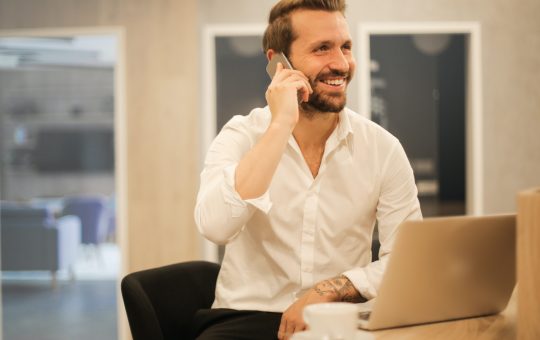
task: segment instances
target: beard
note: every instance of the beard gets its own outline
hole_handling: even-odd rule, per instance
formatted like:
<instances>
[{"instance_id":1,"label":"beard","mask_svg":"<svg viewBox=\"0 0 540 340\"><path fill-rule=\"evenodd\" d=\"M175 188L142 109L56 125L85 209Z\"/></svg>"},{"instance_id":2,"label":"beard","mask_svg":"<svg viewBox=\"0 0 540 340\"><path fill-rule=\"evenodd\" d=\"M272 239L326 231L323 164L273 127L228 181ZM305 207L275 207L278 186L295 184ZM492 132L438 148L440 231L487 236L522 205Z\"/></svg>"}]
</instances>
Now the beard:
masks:
<instances>
[{"instance_id":1,"label":"beard","mask_svg":"<svg viewBox=\"0 0 540 340\"><path fill-rule=\"evenodd\" d=\"M310 84L314 92L310 96L308 102L302 102L300 106L305 115L309 118L313 117L316 113L338 113L342 111L346 104L346 92L334 93L325 93L320 90L317 85L318 85L320 80L327 76L341 76L346 77L346 83L350 83L351 76L350 74L334 70L328 73L317 76L314 80L310 79Z\"/></svg>"}]
</instances>

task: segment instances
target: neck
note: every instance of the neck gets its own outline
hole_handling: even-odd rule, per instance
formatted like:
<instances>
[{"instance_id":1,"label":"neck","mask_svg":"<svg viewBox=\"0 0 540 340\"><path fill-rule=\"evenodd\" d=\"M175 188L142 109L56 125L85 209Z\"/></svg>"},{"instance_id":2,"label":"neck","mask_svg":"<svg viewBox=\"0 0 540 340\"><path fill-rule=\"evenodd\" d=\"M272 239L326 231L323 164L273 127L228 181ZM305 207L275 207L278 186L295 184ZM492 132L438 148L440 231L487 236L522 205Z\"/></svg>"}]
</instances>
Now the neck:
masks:
<instances>
[{"instance_id":1,"label":"neck","mask_svg":"<svg viewBox=\"0 0 540 340\"><path fill-rule=\"evenodd\" d=\"M324 147L327 140L337 125L339 120L339 113L321 113L313 115L306 115L301 112L300 115L299 120L293 131L293 135L301 149L317 147Z\"/></svg>"}]
</instances>

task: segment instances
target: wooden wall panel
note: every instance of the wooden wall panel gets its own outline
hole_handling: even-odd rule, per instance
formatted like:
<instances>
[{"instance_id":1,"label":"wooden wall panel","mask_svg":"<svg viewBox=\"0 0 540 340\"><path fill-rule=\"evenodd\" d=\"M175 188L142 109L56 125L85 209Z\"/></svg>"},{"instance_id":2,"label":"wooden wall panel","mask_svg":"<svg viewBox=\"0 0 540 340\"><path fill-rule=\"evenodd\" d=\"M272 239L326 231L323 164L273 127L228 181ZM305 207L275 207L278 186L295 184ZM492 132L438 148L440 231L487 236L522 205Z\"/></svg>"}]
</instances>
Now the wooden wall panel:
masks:
<instances>
[{"instance_id":1,"label":"wooden wall panel","mask_svg":"<svg viewBox=\"0 0 540 340\"><path fill-rule=\"evenodd\" d=\"M540 314L540 188L522 192L518 194L518 215L517 219L518 227L518 250L517 257L518 273L517 273L519 289L518 290L518 316L517 323L518 339L523 340L527 340L540 339L540 323L537 321Z\"/></svg>"}]
</instances>

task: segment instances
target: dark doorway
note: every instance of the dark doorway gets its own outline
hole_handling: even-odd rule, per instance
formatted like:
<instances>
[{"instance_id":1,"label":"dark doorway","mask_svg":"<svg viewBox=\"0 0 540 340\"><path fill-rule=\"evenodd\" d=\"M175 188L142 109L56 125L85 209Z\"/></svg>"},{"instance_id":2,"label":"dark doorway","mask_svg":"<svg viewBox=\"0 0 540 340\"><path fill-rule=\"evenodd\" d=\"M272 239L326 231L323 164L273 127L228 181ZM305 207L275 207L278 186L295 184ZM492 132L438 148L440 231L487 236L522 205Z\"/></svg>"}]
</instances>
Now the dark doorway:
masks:
<instances>
[{"instance_id":1,"label":"dark doorway","mask_svg":"<svg viewBox=\"0 0 540 340\"><path fill-rule=\"evenodd\" d=\"M466 38L465 34L426 34L414 35L400 34L398 35L372 35L370 39L371 71L371 118L399 138L404 147L414 170L424 217L465 214L466 163L465 106Z\"/></svg>"}]
</instances>

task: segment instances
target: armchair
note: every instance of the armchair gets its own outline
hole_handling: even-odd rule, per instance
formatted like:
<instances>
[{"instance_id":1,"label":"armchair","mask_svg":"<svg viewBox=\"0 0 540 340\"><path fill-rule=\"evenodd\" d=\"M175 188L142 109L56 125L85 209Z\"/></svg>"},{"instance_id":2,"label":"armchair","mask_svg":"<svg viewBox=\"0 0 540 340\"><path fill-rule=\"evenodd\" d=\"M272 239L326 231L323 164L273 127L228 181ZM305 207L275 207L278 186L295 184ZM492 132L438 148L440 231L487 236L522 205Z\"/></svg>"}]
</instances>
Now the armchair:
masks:
<instances>
[{"instance_id":1,"label":"armchair","mask_svg":"<svg viewBox=\"0 0 540 340\"><path fill-rule=\"evenodd\" d=\"M123 278L121 285L121 291L133 339L137 340L152 339L156 340L179 339L194 339L192 321L196 311L203 308L210 308L214 298L216 281L220 266L214 263L199 261L194 261L175 264L157 268L132 273Z\"/></svg>"},{"instance_id":2,"label":"armchair","mask_svg":"<svg viewBox=\"0 0 540 340\"><path fill-rule=\"evenodd\" d=\"M73 268L81 235L79 218L72 216L65 216L56 220L46 208L39 208L26 205L3 202L0 206L1 230L1 267L3 271L23 271L46 270L51 272L54 286L57 271L64 269L70 270L73 277Z\"/></svg>"}]
</instances>

